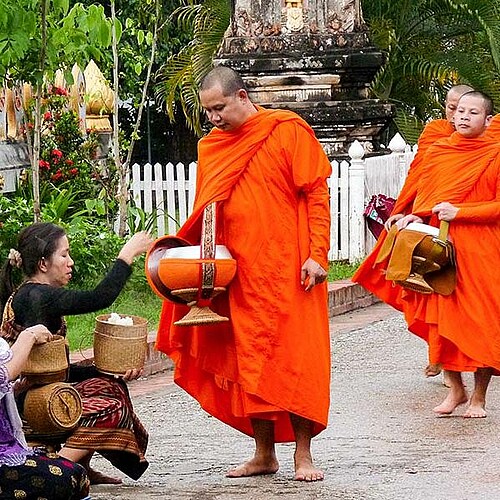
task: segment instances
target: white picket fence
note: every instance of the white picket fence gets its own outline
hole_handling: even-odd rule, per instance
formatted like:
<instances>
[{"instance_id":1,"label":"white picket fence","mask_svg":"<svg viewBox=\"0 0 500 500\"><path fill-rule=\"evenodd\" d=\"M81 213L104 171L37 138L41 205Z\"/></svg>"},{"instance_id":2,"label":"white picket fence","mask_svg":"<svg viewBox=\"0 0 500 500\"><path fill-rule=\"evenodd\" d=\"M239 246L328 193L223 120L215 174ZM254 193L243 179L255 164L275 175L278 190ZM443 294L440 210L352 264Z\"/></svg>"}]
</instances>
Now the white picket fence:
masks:
<instances>
[{"instance_id":1,"label":"white picket fence","mask_svg":"<svg viewBox=\"0 0 500 500\"><path fill-rule=\"evenodd\" d=\"M400 135L396 134L389 144L390 154L365 158L364 148L356 140L349 149L349 160L332 161L332 174L328 181L331 198L330 206L331 214L331 245L329 260L346 260L354 262L364 257L374 244L374 239L366 228L363 212L367 202L373 194L381 193L388 196L397 197L406 176L409 165L416 150L405 143ZM187 165L180 163L133 165L132 169L131 190L135 205L156 218L156 235L175 234L190 214L193 206L196 181L196 161Z\"/></svg>"}]
</instances>

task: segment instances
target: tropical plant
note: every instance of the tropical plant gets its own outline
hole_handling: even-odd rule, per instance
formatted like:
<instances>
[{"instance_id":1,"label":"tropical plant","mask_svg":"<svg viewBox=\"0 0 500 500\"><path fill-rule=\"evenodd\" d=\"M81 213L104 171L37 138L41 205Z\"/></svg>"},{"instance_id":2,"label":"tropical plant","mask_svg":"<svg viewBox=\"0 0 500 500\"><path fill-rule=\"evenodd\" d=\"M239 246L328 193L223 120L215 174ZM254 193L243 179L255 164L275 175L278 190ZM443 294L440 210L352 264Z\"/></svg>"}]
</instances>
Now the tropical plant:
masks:
<instances>
[{"instance_id":1,"label":"tropical plant","mask_svg":"<svg viewBox=\"0 0 500 500\"><path fill-rule=\"evenodd\" d=\"M111 39L111 26L104 13L104 6L92 5L87 9L80 4L76 4L70 9L68 0L0 0L0 76L9 83L17 80L34 85L35 105L33 135L29 140L33 182L34 217L37 221L40 217L39 182L39 167L41 108L41 99L45 81L53 81L56 70L63 70L68 82L72 82L71 68L76 61L82 67L91 58L99 60L102 54L101 48L109 46Z\"/></svg>"},{"instance_id":2,"label":"tropical plant","mask_svg":"<svg viewBox=\"0 0 500 500\"><path fill-rule=\"evenodd\" d=\"M96 208L96 214L110 223L115 219L117 204L114 196L117 184L116 174L109 159L96 160L96 154L99 144L98 133L94 130L82 130L82 124L76 112L71 109L70 100L66 89L51 85L42 96L40 110L42 114L40 129L41 134L39 168L40 190L39 198L42 212L44 211L43 202L50 202L66 189L74 195L61 200L70 205L72 213L87 209L87 202L91 202ZM25 197L31 198L32 180L31 176L23 175L20 180L19 188ZM30 103L26 114L29 120L33 117L34 104ZM32 121L27 121L25 128L29 131L32 127Z\"/></svg>"},{"instance_id":3,"label":"tropical plant","mask_svg":"<svg viewBox=\"0 0 500 500\"><path fill-rule=\"evenodd\" d=\"M201 108L198 95L199 85L202 79L213 66L213 60L222 40L224 33L229 25L231 13L231 0L183 0L182 5L171 14L172 18L176 19L182 30L192 33L191 41L176 54L172 55L160 69L160 74L156 88L156 96L159 102L164 104L170 120L174 122L176 113L176 106L180 105L189 128L199 135L202 135Z\"/></svg>"},{"instance_id":4,"label":"tropical plant","mask_svg":"<svg viewBox=\"0 0 500 500\"><path fill-rule=\"evenodd\" d=\"M123 239L118 236L111 231L103 218L98 216L91 205L87 208L78 211L74 209L79 198L76 191L72 191L70 187L63 188L51 187L51 189L42 189L41 194L44 200L40 220L52 222L64 227L71 242L71 254L75 262L73 283L77 286L85 286L85 282L93 282L101 277L123 244ZM18 193L10 196L0 195L0 257L3 262L6 258L10 248L16 248L18 235L21 229L33 222L33 200L25 198L22 194Z\"/></svg>"},{"instance_id":5,"label":"tropical plant","mask_svg":"<svg viewBox=\"0 0 500 500\"><path fill-rule=\"evenodd\" d=\"M386 53L386 61L370 86L377 97L395 102L397 109L396 122L405 135L428 120L442 115L445 96L448 89L456 83L466 83L489 94L500 104L499 70L500 66L500 5L498 0L420 0L411 2L404 0L364 0L362 4L364 17L368 25L373 42Z\"/></svg>"}]
</instances>

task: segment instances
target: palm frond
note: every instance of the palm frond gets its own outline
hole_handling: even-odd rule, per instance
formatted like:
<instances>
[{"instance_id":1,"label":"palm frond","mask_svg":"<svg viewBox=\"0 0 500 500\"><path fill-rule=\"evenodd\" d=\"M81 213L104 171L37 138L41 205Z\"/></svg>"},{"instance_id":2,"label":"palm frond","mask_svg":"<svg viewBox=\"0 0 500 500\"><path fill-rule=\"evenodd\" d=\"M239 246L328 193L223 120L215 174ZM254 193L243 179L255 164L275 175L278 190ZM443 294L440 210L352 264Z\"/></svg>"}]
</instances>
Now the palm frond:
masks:
<instances>
[{"instance_id":1,"label":"palm frond","mask_svg":"<svg viewBox=\"0 0 500 500\"><path fill-rule=\"evenodd\" d=\"M230 21L231 7L229 0L208 0L201 2L190 0L184 0L183 4L173 12L172 16L182 28L193 33L192 40L177 54L169 58L159 72L159 83L156 89L156 95L160 103L164 104L170 120L174 120L176 104L180 104L188 126L199 135L202 135L201 120L201 107L199 102L198 93L199 84L203 78L213 66L213 59L219 47Z\"/></svg>"}]
</instances>

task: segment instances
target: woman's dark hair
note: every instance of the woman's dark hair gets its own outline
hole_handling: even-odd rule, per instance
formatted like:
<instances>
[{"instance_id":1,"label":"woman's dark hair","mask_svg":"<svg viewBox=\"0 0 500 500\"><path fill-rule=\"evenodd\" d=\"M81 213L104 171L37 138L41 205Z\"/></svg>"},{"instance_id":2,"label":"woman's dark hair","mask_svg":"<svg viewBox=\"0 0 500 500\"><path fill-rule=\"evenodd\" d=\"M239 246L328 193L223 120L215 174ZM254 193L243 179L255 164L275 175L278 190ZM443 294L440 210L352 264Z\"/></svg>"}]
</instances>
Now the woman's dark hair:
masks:
<instances>
[{"instance_id":1,"label":"woman's dark hair","mask_svg":"<svg viewBox=\"0 0 500 500\"><path fill-rule=\"evenodd\" d=\"M36 274L40 262L42 258L48 259L53 255L57 248L59 240L66 234L63 228L52 223L39 222L41 223L35 223L23 229L18 236L18 245L17 249L21 256L22 262L21 269L24 275L28 278ZM15 287L12 274L12 266L8 258L0 272L0 305L2 312L8 298L13 292Z\"/></svg>"}]
</instances>

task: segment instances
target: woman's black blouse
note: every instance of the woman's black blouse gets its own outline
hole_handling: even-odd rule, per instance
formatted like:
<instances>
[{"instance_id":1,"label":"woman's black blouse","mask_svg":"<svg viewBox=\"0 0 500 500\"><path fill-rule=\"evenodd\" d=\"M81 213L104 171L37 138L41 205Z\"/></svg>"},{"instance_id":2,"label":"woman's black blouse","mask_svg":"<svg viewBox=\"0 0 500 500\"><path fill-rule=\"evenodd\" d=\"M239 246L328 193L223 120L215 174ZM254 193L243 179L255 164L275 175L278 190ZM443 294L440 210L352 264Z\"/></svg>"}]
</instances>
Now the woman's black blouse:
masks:
<instances>
[{"instance_id":1,"label":"woman's black blouse","mask_svg":"<svg viewBox=\"0 0 500 500\"><path fill-rule=\"evenodd\" d=\"M38 324L43 324L54 334L61 328L62 316L82 314L98 311L112 305L123 288L131 273L131 266L118 258L113 266L101 282L92 290L79 291L44 284L32 283L27 283L20 287L14 296L12 303L15 316L15 322L19 325L26 328Z\"/></svg>"}]
</instances>

